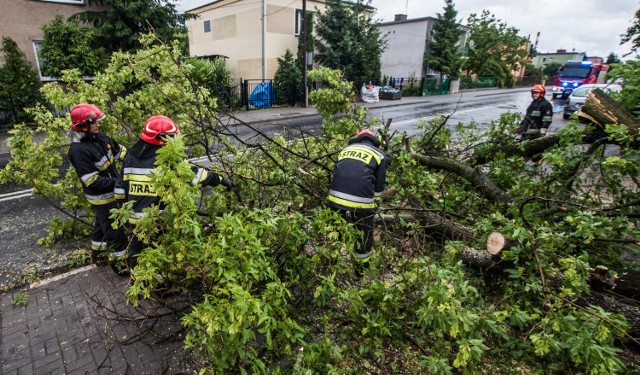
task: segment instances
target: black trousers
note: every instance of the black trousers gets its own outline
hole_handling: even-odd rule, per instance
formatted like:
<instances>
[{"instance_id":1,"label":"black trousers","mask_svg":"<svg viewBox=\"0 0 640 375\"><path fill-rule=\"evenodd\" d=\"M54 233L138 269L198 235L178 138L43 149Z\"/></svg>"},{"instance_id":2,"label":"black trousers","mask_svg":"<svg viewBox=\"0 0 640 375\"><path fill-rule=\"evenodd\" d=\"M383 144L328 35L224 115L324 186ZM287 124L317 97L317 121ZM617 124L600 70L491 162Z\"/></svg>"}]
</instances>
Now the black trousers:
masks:
<instances>
[{"instance_id":1,"label":"black trousers","mask_svg":"<svg viewBox=\"0 0 640 375\"><path fill-rule=\"evenodd\" d=\"M92 257L96 253L107 250L111 253L116 252L122 252L126 247L126 236L124 230L124 228L120 227L116 229L112 229L112 219L110 219L110 210L113 208L117 208L117 202L113 202L103 205L94 205L92 206L95 213L95 218L93 231L91 236L92 246Z\"/></svg>"},{"instance_id":2,"label":"black trousers","mask_svg":"<svg viewBox=\"0 0 640 375\"><path fill-rule=\"evenodd\" d=\"M367 211L357 211L359 210L350 211L334 208L331 209L337 211L349 222L354 224L357 229L362 232L362 237L359 237L354 247L354 250L358 258L364 258L369 257L374 240L373 238L374 232L374 220L375 212Z\"/></svg>"}]
</instances>

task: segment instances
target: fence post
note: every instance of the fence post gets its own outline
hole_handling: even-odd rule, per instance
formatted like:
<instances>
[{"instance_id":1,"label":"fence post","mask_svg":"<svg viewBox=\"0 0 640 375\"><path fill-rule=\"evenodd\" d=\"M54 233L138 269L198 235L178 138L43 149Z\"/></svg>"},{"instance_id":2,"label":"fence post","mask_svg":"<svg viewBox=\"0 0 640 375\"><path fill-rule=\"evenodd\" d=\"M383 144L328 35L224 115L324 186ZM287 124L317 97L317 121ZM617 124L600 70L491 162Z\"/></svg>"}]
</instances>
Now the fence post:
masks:
<instances>
[{"instance_id":1,"label":"fence post","mask_svg":"<svg viewBox=\"0 0 640 375\"><path fill-rule=\"evenodd\" d=\"M248 95L249 97L248 90L248 82L247 80L243 80L241 86L242 87L241 94L242 98L242 102L245 107L245 108L248 112L249 108L249 102Z\"/></svg>"}]
</instances>

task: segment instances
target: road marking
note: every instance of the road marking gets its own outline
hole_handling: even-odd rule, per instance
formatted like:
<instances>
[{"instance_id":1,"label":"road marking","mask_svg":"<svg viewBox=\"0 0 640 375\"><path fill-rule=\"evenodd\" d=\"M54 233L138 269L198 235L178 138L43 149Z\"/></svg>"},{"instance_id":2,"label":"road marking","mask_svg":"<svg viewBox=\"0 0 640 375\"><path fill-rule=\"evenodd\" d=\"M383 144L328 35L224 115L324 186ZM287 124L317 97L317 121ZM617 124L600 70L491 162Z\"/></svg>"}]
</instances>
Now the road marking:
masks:
<instances>
[{"instance_id":1,"label":"road marking","mask_svg":"<svg viewBox=\"0 0 640 375\"><path fill-rule=\"evenodd\" d=\"M40 286L45 285L58 280L64 279L73 275L90 270L91 269L96 268L96 264L92 264L87 266L70 271L44 280L35 282L30 284L30 290Z\"/></svg>"},{"instance_id":2,"label":"road marking","mask_svg":"<svg viewBox=\"0 0 640 375\"><path fill-rule=\"evenodd\" d=\"M394 122L393 121L392 126L397 125L401 125L413 123L420 121L427 121L435 118L439 115L431 115L433 116L420 117L420 118L405 120ZM495 106L482 106L484 107L472 108L464 110L455 111L455 113L451 113L451 115L455 115L460 114L472 112L485 109L491 108L495 108ZM442 114L439 116L446 116L446 114Z\"/></svg>"},{"instance_id":3,"label":"road marking","mask_svg":"<svg viewBox=\"0 0 640 375\"><path fill-rule=\"evenodd\" d=\"M32 196L33 189L26 189L28 190L23 190L4 194L0 194L0 202L12 200L24 197L27 197Z\"/></svg>"}]
</instances>

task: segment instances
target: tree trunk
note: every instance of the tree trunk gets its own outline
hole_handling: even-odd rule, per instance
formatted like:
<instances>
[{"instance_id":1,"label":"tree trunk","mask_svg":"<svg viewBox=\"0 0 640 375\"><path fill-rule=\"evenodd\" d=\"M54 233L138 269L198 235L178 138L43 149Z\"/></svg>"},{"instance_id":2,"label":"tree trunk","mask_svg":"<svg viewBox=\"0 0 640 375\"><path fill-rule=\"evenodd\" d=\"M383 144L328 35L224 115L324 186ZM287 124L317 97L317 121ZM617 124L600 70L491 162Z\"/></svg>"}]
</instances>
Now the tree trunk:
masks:
<instances>
[{"instance_id":1,"label":"tree trunk","mask_svg":"<svg viewBox=\"0 0 640 375\"><path fill-rule=\"evenodd\" d=\"M456 160L447 158L423 155L412 153L412 156L419 164L427 167L451 172L465 179L476 188L476 190L482 194L488 199L493 202L511 203L515 200L507 194L490 180L486 175L464 163Z\"/></svg>"},{"instance_id":2,"label":"tree trunk","mask_svg":"<svg viewBox=\"0 0 640 375\"><path fill-rule=\"evenodd\" d=\"M465 242L472 242L476 240L471 231L467 228L459 224L436 213L428 211L421 211L417 212L409 212L393 214L379 214L382 220L391 224L397 223L399 218L410 221L418 221L423 227L426 233L435 234L449 240L457 240Z\"/></svg>"},{"instance_id":3,"label":"tree trunk","mask_svg":"<svg viewBox=\"0 0 640 375\"><path fill-rule=\"evenodd\" d=\"M594 123L602 128L608 124L624 124L628 126L631 135L636 136L640 127L640 122L636 119L635 115L624 108L600 89L594 89L588 93L584 104L578 112L578 117Z\"/></svg>"}]
</instances>

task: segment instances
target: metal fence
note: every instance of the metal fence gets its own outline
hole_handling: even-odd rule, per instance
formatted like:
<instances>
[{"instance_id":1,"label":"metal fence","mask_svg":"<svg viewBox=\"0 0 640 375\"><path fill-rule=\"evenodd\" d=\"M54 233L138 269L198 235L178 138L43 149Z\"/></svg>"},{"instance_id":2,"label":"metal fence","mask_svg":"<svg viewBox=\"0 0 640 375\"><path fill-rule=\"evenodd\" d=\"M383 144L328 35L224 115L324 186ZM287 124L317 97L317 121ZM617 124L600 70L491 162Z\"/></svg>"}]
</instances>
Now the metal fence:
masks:
<instances>
[{"instance_id":1,"label":"metal fence","mask_svg":"<svg viewBox=\"0 0 640 375\"><path fill-rule=\"evenodd\" d=\"M470 89L487 88L499 88L499 78L495 77L477 77L475 80L471 77L461 77L460 80L460 90Z\"/></svg>"}]
</instances>

